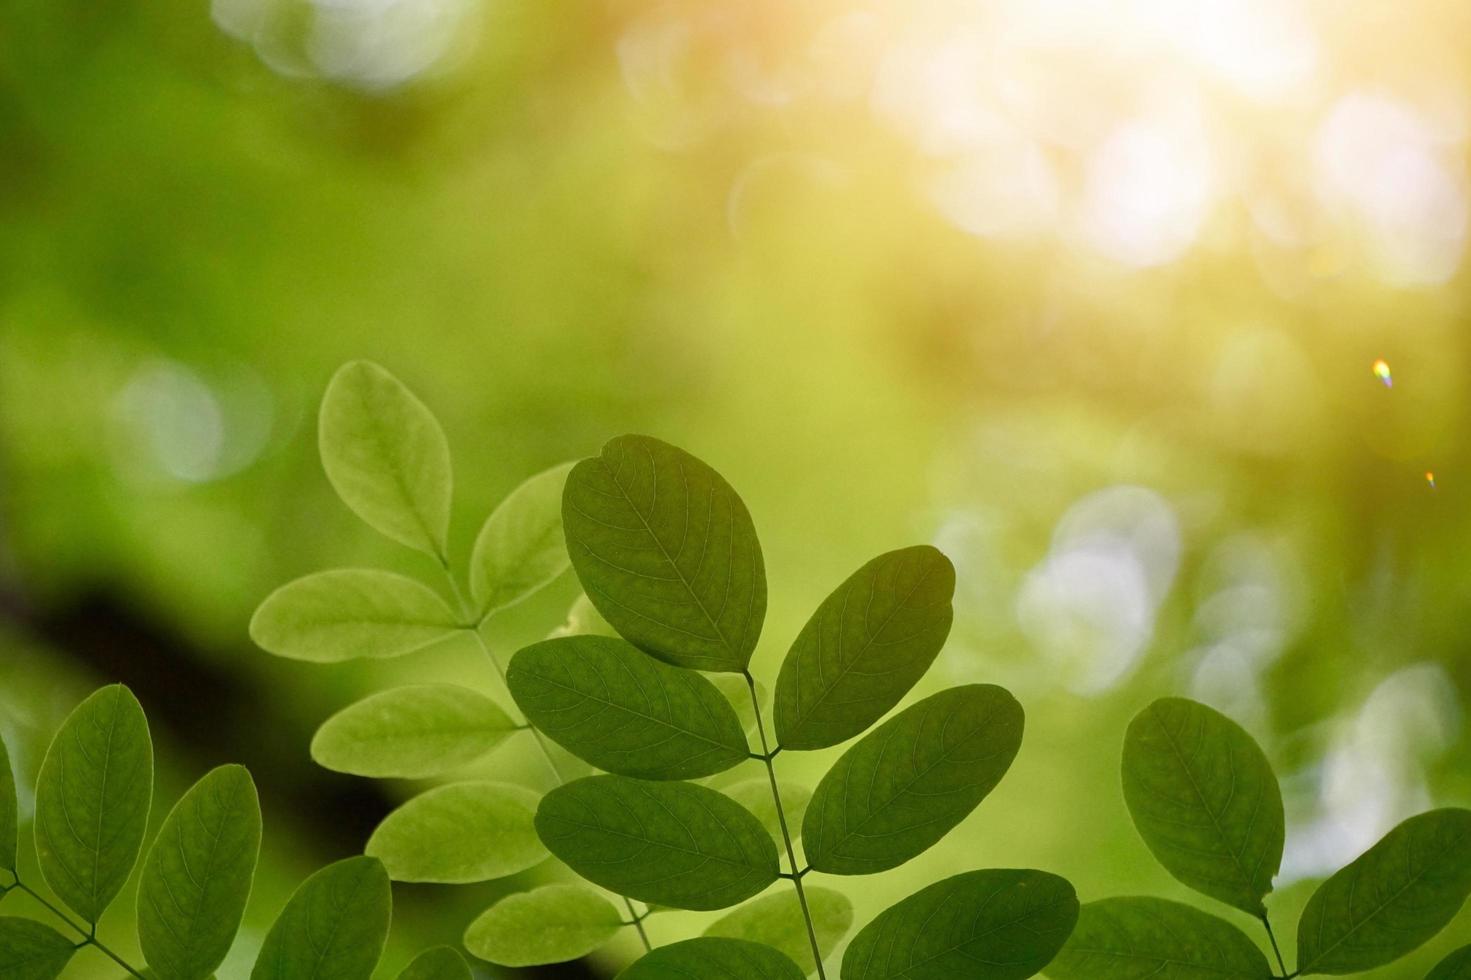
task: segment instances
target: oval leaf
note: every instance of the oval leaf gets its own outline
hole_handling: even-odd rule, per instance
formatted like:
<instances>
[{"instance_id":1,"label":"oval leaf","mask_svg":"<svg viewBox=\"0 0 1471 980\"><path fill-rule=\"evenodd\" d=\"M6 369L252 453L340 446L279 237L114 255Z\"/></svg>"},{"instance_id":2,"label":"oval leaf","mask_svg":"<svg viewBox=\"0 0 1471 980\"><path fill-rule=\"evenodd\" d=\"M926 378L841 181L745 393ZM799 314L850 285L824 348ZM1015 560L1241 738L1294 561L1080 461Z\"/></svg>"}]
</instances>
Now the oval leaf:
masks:
<instances>
[{"instance_id":1,"label":"oval leaf","mask_svg":"<svg viewBox=\"0 0 1471 980\"><path fill-rule=\"evenodd\" d=\"M94 692L69 715L52 741L41 766L36 791L35 840L40 869L51 890L89 923L95 923L128 879L141 849L151 805L153 788L153 753L146 716L132 692L122 685L111 685Z\"/></svg>"},{"instance_id":2,"label":"oval leaf","mask_svg":"<svg viewBox=\"0 0 1471 980\"><path fill-rule=\"evenodd\" d=\"M271 594L256 611L250 624L250 634L256 645L277 656L311 662L330 663L359 658L385 658L407 654L454 635L459 626L455 614L437 593L412 578L384 571L364 569L339 569L312 574L288 583Z\"/></svg>"},{"instance_id":3,"label":"oval leaf","mask_svg":"<svg viewBox=\"0 0 1471 980\"><path fill-rule=\"evenodd\" d=\"M471 971L461 955L453 947L441 946L422 951L398 976L398 980L472 980Z\"/></svg>"},{"instance_id":4,"label":"oval leaf","mask_svg":"<svg viewBox=\"0 0 1471 980\"><path fill-rule=\"evenodd\" d=\"M517 730L517 726L499 705L479 692L453 685L427 684L401 687L374 694L334 714L318 729L311 743L311 758L326 769L375 778L431 778L464 766L484 756Z\"/></svg>"},{"instance_id":5,"label":"oval leaf","mask_svg":"<svg viewBox=\"0 0 1471 980\"><path fill-rule=\"evenodd\" d=\"M745 735L730 702L700 674L655 660L623 640L594 636L576 636L539 642L517 652L507 671L507 683L514 700L531 723L570 752L601 770L648 779L690 779L718 773L748 759L750 753Z\"/></svg>"},{"instance_id":6,"label":"oval leaf","mask_svg":"<svg viewBox=\"0 0 1471 980\"><path fill-rule=\"evenodd\" d=\"M515 489L491 514L477 536L470 563L470 589L477 608L482 616L517 603L549 584L567 569L569 562L562 524L562 495L567 476L573 464L566 463L533 476Z\"/></svg>"},{"instance_id":7,"label":"oval leaf","mask_svg":"<svg viewBox=\"0 0 1471 980\"><path fill-rule=\"evenodd\" d=\"M504 877L533 867L548 856L532 823L537 804L537 795L521 787L503 783L476 781L448 784L421 794L389 814L371 835L364 853L381 860L393 880L408 882L471 883Z\"/></svg>"},{"instance_id":8,"label":"oval leaf","mask_svg":"<svg viewBox=\"0 0 1471 980\"><path fill-rule=\"evenodd\" d=\"M1204 705L1186 699L1168 698L1156 701L1139 714L1129 726L1124 745L1122 771L1124 795L1135 826L1153 854L1171 875L1191 888L1257 917L1266 914L1263 901L1281 864L1284 842L1284 810L1279 785L1264 753L1247 732L1229 718Z\"/></svg>"},{"instance_id":9,"label":"oval leaf","mask_svg":"<svg viewBox=\"0 0 1471 980\"><path fill-rule=\"evenodd\" d=\"M720 790L755 816L767 829L779 844L782 840L781 820L776 808L768 778L761 777L724 787ZM799 828L812 797L812 791L801 785L780 780L778 786L785 818L790 828Z\"/></svg>"},{"instance_id":10,"label":"oval leaf","mask_svg":"<svg viewBox=\"0 0 1471 980\"><path fill-rule=\"evenodd\" d=\"M544 797L536 814L536 828L550 851L583 877L614 892L654 904L694 910L710 910L728 907L756 894L776 879L779 870L774 842L756 818L719 792L694 784L648 782L615 775L584 777L557 788Z\"/></svg>"},{"instance_id":11,"label":"oval leaf","mask_svg":"<svg viewBox=\"0 0 1471 980\"><path fill-rule=\"evenodd\" d=\"M1273 975L1263 952L1233 924L1181 903L1152 898L1115 898L1083 904L1073 933L1046 971L1051 980L1218 980L1266 980Z\"/></svg>"},{"instance_id":12,"label":"oval leaf","mask_svg":"<svg viewBox=\"0 0 1471 980\"><path fill-rule=\"evenodd\" d=\"M1303 973L1345 974L1368 970L1406 955L1436 934L1454 917L1471 892L1471 810L1442 808L1412 817L1398 825L1365 853L1325 881L1311 897L1298 924L1299 969Z\"/></svg>"},{"instance_id":13,"label":"oval leaf","mask_svg":"<svg viewBox=\"0 0 1471 980\"><path fill-rule=\"evenodd\" d=\"M782 665L776 686L774 710L778 744L787 749L817 749L835 745L864 731L896 705L928 669L947 639L951 627L955 574L952 562L932 546L917 546L886 553L868 562L826 598L798 636Z\"/></svg>"},{"instance_id":14,"label":"oval leaf","mask_svg":"<svg viewBox=\"0 0 1471 980\"><path fill-rule=\"evenodd\" d=\"M971 812L1002 778L1022 744L1023 709L1005 689L992 685L968 685L943 691L924 699L894 717L850 748L823 778L814 793L801 828L807 862L817 870L835 874L868 874L896 867L932 846Z\"/></svg>"},{"instance_id":15,"label":"oval leaf","mask_svg":"<svg viewBox=\"0 0 1471 980\"><path fill-rule=\"evenodd\" d=\"M319 414L319 448L326 475L341 499L366 523L393 540L436 557L444 555L450 510L452 483L450 454L444 433L428 408L391 374L376 364L356 360L339 369L328 385Z\"/></svg>"},{"instance_id":16,"label":"oval leaf","mask_svg":"<svg viewBox=\"0 0 1471 980\"><path fill-rule=\"evenodd\" d=\"M71 941L51 927L30 919L5 916L0 918L0 976L8 980L54 980L61 974L78 947Z\"/></svg>"},{"instance_id":17,"label":"oval leaf","mask_svg":"<svg viewBox=\"0 0 1471 980\"><path fill-rule=\"evenodd\" d=\"M390 925L392 899L389 879L379 860L361 856L338 861L314 873L295 891L268 932L251 975L251 980L369 980L382 954Z\"/></svg>"},{"instance_id":18,"label":"oval leaf","mask_svg":"<svg viewBox=\"0 0 1471 980\"><path fill-rule=\"evenodd\" d=\"M600 456L579 462L568 476L563 501L564 526L571 561L586 593L601 614L628 640L657 657L682 667L738 673L746 668L758 640L766 608L766 584L763 559L751 518L739 496L718 473L688 453L653 438L629 435L607 442Z\"/></svg>"},{"instance_id":19,"label":"oval leaf","mask_svg":"<svg viewBox=\"0 0 1471 980\"><path fill-rule=\"evenodd\" d=\"M18 800L13 770L4 741L0 738L0 868L13 871L17 868L18 834Z\"/></svg>"},{"instance_id":20,"label":"oval leaf","mask_svg":"<svg viewBox=\"0 0 1471 980\"><path fill-rule=\"evenodd\" d=\"M1466 946L1452 953L1439 963L1426 978L1426 980L1471 980L1471 946Z\"/></svg>"},{"instance_id":21,"label":"oval leaf","mask_svg":"<svg viewBox=\"0 0 1471 980\"><path fill-rule=\"evenodd\" d=\"M703 980L803 980L804 974L796 964L776 950L762 944L731 938L702 937L658 947L618 974L615 980L683 980L687 978Z\"/></svg>"},{"instance_id":22,"label":"oval leaf","mask_svg":"<svg viewBox=\"0 0 1471 980\"><path fill-rule=\"evenodd\" d=\"M798 965L807 974L814 972L816 967L802 907L794 889L784 889L778 892L755 899L722 917L705 930L704 935L748 940L775 948ZM804 891L819 948L825 959L852 927L853 907L847 896L828 888L808 885Z\"/></svg>"},{"instance_id":23,"label":"oval leaf","mask_svg":"<svg viewBox=\"0 0 1471 980\"><path fill-rule=\"evenodd\" d=\"M598 892L580 884L557 884L543 886L528 892L506 896L471 922L464 936L465 947L475 956L495 964L516 967L543 965L579 959L605 944L623 927L623 919L617 908Z\"/></svg>"},{"instance_id":24,"label":"oval leaf","mask_svg":"<svg viewBox=\"0 0 1471 980\"><path fill-rule=\"evenodd\" d=\"M883 912L859 932L843 956L842 980L948 980L961 976L974 980L1018 980L1035 975L1052 961L1072 932L1080 911L1072 884L1055 875L1033 870L981 870L954 876L922 889Z\"/></svg>"},{"instance_id":25,"label":"oval leaf","mask_svg":"<svg viewBox=\"0 0 1471 980\"><path fill-rule=\"evenodd\" d=\"M237 933L251 889L261 841L261 813L256 789L248 771L232 764L212 770L188 790L165 819L143 864L137 904L137 921L140 946L157 980L204 980L225 960Z\"/></svg>"}]
</instances>

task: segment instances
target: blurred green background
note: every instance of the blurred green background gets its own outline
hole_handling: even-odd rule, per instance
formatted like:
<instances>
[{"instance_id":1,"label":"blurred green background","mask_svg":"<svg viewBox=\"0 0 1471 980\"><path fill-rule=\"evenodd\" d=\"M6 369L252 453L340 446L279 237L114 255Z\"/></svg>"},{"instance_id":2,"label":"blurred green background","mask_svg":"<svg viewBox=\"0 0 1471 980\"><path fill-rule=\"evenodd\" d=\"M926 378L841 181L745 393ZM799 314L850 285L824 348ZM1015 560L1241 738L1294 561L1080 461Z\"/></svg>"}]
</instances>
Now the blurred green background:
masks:
<instances>
[{"instance_id":1,"label":"blurred green background","mask_svg":"<svg viewBox=\"0 0 1471 980\"><path fill-rule=\"evenodd\" d=\"M1116 776L1124 725L1153 696L1184 693L1224 709L1260 738L1284 778L1290 840L1272 912L1285 935L1315 882L1419 809L1471 803L1464 697L1471 691L1471 424L1466 272L1471 13L1462 3L1001 0L526 3L522 0L167 0L133 4L10 0L0 35L0 730L27 785L58 721L90 686L121 679L144 700L160 744L162 800L224 760L250 764L266 803L267 852L242 943L220 976L242 978L270 917L306 870L354 851L405 786L383 786L314 770L305 746L322 717L389 679L436 677L491 687L475 651L446 647L408 661L318 668L272 660L247 640L249 613L273 586L317 568L374 563L425 576L434 569L363 528L334 498L315 457L314 405L337 364L366 356L400 375L440 415L455 455L457 555L494 503L525 476L631 430L665 437L711 462L743 493L764 539L772 602L756 669L769 678L810 609L849 572L879 550L932 540L959 566L958 625L921 693L961 680L1006 683L1028 708L1027 740L1010 776L962 828L914 864L854 888L860 923L923 882L958 868L1033 865L1069 876L1085 900L1140 891L1191 900L1151 859L1129 823ZM507 886L400 889L390 973L422 944L450 941ZM504 653L560 624L577 590L569 575L500 626ZM1373 978L1416 978L1471 930L1467 911L1435 942ZM781 758L782 775L815 783L832 752ZM650 920L655 940L684 936L713 916L674 914ZM630 947L561 975L613 970ZM126 902L110 911L102 935L128 932ZM544 778L533 760L502 750L527 781ZM91 953L67 977L111 975Z\"/></svg>"}]
</instances>

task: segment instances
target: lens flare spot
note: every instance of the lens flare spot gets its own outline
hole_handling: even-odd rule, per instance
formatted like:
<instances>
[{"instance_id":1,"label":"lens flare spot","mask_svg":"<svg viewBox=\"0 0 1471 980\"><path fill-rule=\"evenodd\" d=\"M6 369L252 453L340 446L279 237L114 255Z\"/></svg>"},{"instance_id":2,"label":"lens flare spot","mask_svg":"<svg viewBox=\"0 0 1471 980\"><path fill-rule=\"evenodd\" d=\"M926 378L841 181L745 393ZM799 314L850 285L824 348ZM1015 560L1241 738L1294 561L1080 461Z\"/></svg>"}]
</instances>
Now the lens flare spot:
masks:
<instances>
[{"instance_id":1,"label":"lens flare spot","mask_svg":"<svg viewBox=\"0 0 1471 980\"><path fill-rule=\"evenodd\" d=\"M1425 479L1429 488L1433 491L1436 487L1436 479L1433 471L1426 471L1425 475Z\"/></svg>"},{"instance_id":2,"label":"lens flare spot","mask_svg":"<svg viewBox=\"0 0 1471 980\"><path fill-rule=\"evenodd\" d=\"M1372 366L1372 373L1387 387L1393 387L1393 382L1390 367L1384 359L1377 359Z\"/></svg>"}]
</instances>

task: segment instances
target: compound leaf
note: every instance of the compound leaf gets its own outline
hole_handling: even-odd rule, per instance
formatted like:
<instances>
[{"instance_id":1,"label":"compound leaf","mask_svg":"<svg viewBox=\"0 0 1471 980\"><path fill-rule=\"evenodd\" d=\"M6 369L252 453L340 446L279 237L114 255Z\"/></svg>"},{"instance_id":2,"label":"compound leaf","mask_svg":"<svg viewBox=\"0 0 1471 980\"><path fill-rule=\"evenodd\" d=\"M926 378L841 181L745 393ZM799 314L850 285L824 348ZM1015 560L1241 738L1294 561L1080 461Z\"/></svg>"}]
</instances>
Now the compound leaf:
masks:
<instances>
[{"instance_id":1,"label":"compound leaf","mask_svg":"<svg viewBox=\"0 0 1471 980\"><path fill-rule=\"evenodd\" d=\"M782 665L775 691L775 724L778 742L785 749L817 749L835 745L865 730L897 704L927 670L943 646L951 627L955 572L950 560L932 546L916 546L882 554L864 565L826 598L799 634Z\"/></svg>"},{"instance_id":2,"label":"compound leaf","mask_svg":"<svg viewBox=\"0 0 1471 980\"><path fill-rule=\"evenodd\" d=\"M735 711L716 687L697 673L657 661L623 640L596 636L572 636L535 643L515 654L507 671L507 683L514 700L531 723L575 755L601 770L648 779L692 779L723 771L749 758L749 746Z\"/></svg>"},{"instance_id":3,"label":"compound leaf","mask_svg":"<svg viewBox=\"0 0 1471 980\"><path fill-rule=\"evenodd\" d=\"M491 514L482 527L475 542L470 563L470 594L482 616L517 603L544 587L566 570L569 562L562 526L562 495L567 475L573 464L566 463L533 476L515 489Z\"/></svg>"},{"instance_id":4,"label":"compound leaf","mask_svg":"<svg viewBox=\"0 0 1471 980\"><path fill-rule=\"evenodd\" d=\"M707 928L703 935L749 940L775 948L809 974L817 970L800 901L792 888L757 898L725 915ZM846 895L825 887L808 885L804 890L819 948L825 959L851 928L854 908Z\"/></svg>"},{"instance_id":5,"label":"compound leaf","mask_svg":"<svg viewBox=\"0 0 1471 980\"><path fill-rule=\"evenodd\" d=\"M0 868L13 871L17 868L18 832L18 800L13 770L4 741L0 738Z\"/></svg>"},{"instance_id":6,"label":"compound leaf","mask_svg":"<svg viewBox=\"0 0 1471 980\"><path fill-rule=\"evenodd\" d=\"M1263 951L1233 924L1185 904L1154 898L1113 898L1082 905L1075 931L1046 971L1052 980L1264 980L1273 975Z\"/></svg>"},{"instance_id":7,"label":"compound leaf","mask_svg":"<svg viewBox=\"0 0 1471 980\"><path fill-rule=\"evenodd\" d=\"M70 940L51 927L32 919L5 916L0 918L0 976L8 980L55 980L63 971L78 947Z\"/></svg>"},{"instance_id":8,"label":"compound leaf","mask_svg":"<svg viewBox=\"0 0 1471 980\"><path fill-rule=\"evenodd\" d=\"M157 980L204 980L224 961L238 931L251 888L261 841L261 813L256 788L247 770L236 764L213 769L188 790L166 817L143 863L137 905L137 927L143 953Z\"/></svg>"},{"instance_id":9,"label":"compound leaf","mask_svg":"<svg viewBox=\"0 0 1471 980\"><path fill-rule=\"evenodd\" d=\"M485 911L470 924L464 935L465 946L474 955L489 962L505 966L520 967L558 963L581 958L609 941L623 927L623 919L617 908L600 893L581 884L553 884L505 897Z\"/></svg>"},{"instance_id":10,"label":"compound leaf","mask_svg":"<svg viewBox=\"0 0 1471 980\"><path fill-rule=\"evenodd\" d=\"M802 838L808 863L815 869L832 874L867 874L894 868L932 846L975 809L1005 774L1020 747L1024 723L1022 708L1005 689L992 685L968 685L941 691L904 710L850 748L818 784L803 820Z\"/></svg>"},{"instance_id":11,"label":"compound leaf","mask_svg":"<svg viewBox=\"0 0 1471 980\"><path fill-rule=\"evenodd\" d=\"M311 574L276 589L257 609L249 626L253 642L276 656L319 663L333 663L358 658L385 658L411 653L453 635L459 626L457 617L441 597L422 583L395 573L366 569L338 569Z\"/></svg>"},{"instance_id":12,"label":"compound leaf","mask_svg":"<svg viewBox=\"0 0 1471 980\"><path fill-rule=\"evenodd\" d=\"M444 555L450 511L452 476L449 448L443 432L430 410L389 372L372 362L354 361L341 367L330 381L322 402L319 418L319 449L327 477L344 503L366 523L393 540L436 557Z\"/></svg>"},{"instance_id":13,"label":"compound leaf","mask_svg":"<svg viewBox=\"0 0 1471 980\"><path fill-rule=\"evenodd\" d=\"M266 935L250 980L369 980L381 956L389 929L392 901L390 880L380 861L360 855L331 864L313 874L298 887Z\"/></svg>"},{"instance_id":14,"label":"compound leaf","mask_svg":"<svg viewBox=\"0 0 1471 980\"><path fill-rule=\"evenodd\" d=\"M627 435L606 443L600 456L578 462L567 478L563 501L564 526L571 561L586 593L598 610L626 639L653 655L678 666L721 672L745 671L758 640L766 608L766 584L763 559L751 518L739 496L715 470L682 450L650 437Z\"/></svg>"},{"instance_id":15,"label":"compound leaf","mask_svg":"<svg viewBox=\"0 0 1471 980\"><path fill-rule=\"evenodd\" d=\"M1366 852L1325 881L1311 897L1299 921L1298 940L1299 969L1303 973L1343 974L1366 971L1404 956L1438 933L1456 914L1471 892L1471 810L1446 808L1428 812L1406 819Z\"/></svg>"},{"instance_id":16,"label":"compound leaf","mask_svg":"<svg viewBox=\"0 0 1471 980\"><path fill-rule=\"evenodd\" d=\"M776 980L804 980L802 969L777 950L759 943L725 937L701 937L658 947L618 974L615 980Z\"/></svg>"},{"instance_id":17,"label":"compound leaf","mask_svg":"<svg viewBox=\"0 0 1471 980\"><path fill-rule=\"evenodd\" d=\"M123 685L111 685L94 692L68 716L52 741L41 766L36 791L35 840L40 869L51 890L89 923L95 923L126 882L138 858L153 798L153 751L146 717L134 694Z\"/></svg>"},{"instance_id":18,"label":"compound leaf","mask_svg":"<svg viewBox=\"0 0 1471 980\"><path fill-rule=\"evenodd\" d=\"M1136 827L1154 856L1176 879L1196 890L1259 918L1266 913L1262 898L1270 892L1284 852L1284 809L1278 782L1263 751L1243 728L1213 709L1188 699L1164 698L1144 709L1130 724L1124 743L1122 770L1124 796Z\"/></svg>"},{"instance_id":19,"label":"compound leaf","mask_svg":"<svg viewBox=\"0 0 1471 980\"><path fill-rule=\"evenodd\" d=\"M390 813L372 833L363 853L381 860L393 880L406 882L471 883L504 877L533 867L548 856L532 823L537 804L536 794L519 786L494 782L474 781L448 784L427 791Z\"/></svg>"},{"instance_id":20,"label":"compound leaf","mask_svg":"<svg viewBox=\"0 0 1471 980\"><path fill-rule=\"evenodd\" d=\"M453 948L446 946L440 946L428 949L420 953L398 976L398 980L472 980L471 971L462 956Z\"/></svg>"},{"instance_id":21,"label":"compound leaf","mask_svg":"<svg viewBox=\"0 0 1471 980\"><path fill-rule=\"evenodd\" d=\"M846 951L842 963L842 980L947 980L963 976L973 980L1021 980L1039 972L1053 960L1073 930L1080 908L1072 884L1055 875L1033 870L983 870L960 874L930 885L887 909L860 931Z\"/></svg>"},{"instance_id":22,"label":"compound leaf","mask_svg":"<svg viewBox=\"0 0 1471 980\"><path fill-rule=\"evenodd\" d=\"M722 787L721 791L754 815L767 829L778 843L782 841L781 822L772 795L768 778L761 777ZM778 781L778 787L786 820L789 828L800 828L805 813L812 798L812 791L804 786L786 781Z\"/></svg>"},{"instance_id":23,"label":"compound leaf","mask_svg":"<svg viewBox=\"0 0 1471 980\"><path fill-rule=\"evenodd\" d=\"M648 903L693 910L710 910L728 907L756 894L777 878L778 870L776 844L757 819L727 797L711 789L688 783L649 782L616 775L583 777L551 791L542 800L536 815L536 829L551 852L583 877L607 889Z\"/></svg>"},{"instance_id":24,"label":"compound leaf","mask_svg":"<svg viewBox=\"0 0 1471 980\"><path fill-rule=\"evenodd\" d=\"M1427 980L1471 980L1471 946L1465 946L1453 952L1440 962L1425 979Z\"/></svg>"},{"instance_id":25,"label":"compound leaf","mask_svg":"<svg viewBox=\"0 0 1471 980\"><path fill-rule=\"evenodd\" d=\"M430 778L464 766L486 755L518 728L498 703L481 693L456 685L424 684L389 689L370 696L335 713L319 728L311 742L311 757L325 769L377 778Z\"/></svg>"}]
</instances>

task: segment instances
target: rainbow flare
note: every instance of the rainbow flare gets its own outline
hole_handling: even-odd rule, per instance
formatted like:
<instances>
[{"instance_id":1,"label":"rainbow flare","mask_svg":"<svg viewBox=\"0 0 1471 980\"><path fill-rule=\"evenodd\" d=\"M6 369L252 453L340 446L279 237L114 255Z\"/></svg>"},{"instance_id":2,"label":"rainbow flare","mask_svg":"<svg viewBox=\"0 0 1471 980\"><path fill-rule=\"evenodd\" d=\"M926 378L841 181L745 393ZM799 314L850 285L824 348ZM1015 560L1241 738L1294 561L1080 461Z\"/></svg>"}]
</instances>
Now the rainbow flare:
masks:
<instances>
[{"instance_id":1,"label":"rainbow flare","mask_svg":"<svg viewBox=\"0 0 1471 980\"><path fill-rule=\"evenodd\" d=\"M1375 361L1372 366L1372 371L1375 376L1381 380L1386 387L1393 387L1393 381L1389 365L1385 360L1381 358Z\"/></svg>"}]
</instances>

